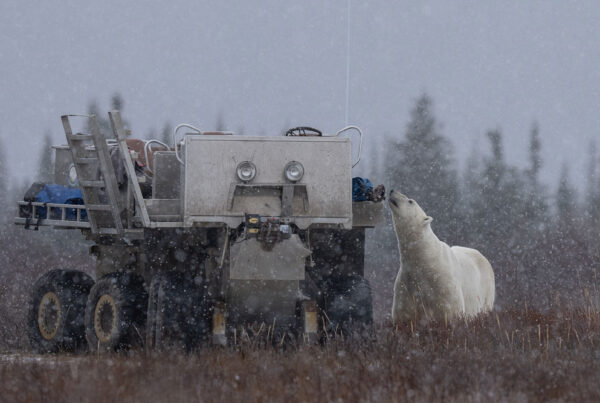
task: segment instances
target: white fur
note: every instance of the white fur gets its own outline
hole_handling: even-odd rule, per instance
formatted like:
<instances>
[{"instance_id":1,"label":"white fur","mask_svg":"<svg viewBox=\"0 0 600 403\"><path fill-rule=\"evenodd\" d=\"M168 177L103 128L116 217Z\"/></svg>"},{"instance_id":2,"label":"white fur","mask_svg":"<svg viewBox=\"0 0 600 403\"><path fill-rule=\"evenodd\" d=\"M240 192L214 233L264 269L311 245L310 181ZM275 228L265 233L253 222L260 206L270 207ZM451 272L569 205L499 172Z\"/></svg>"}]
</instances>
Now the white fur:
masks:
<instances>
[{"instance_id":1,"label":"white fur","mask_svg":"<svg viewBox=\"0 0 600 403\"><path fill-rule=\"evenodd\" d=\"M430 225L432 218L427 216L416 202L399 193L392 190L389 200L402 261L402 266L395 280L392 317L395 322L428 319L444 320L445 318L470 317L482 312L490 311L493 306L495 294L495 283L493 270L487 259L478 250L457 246L451 247L439 240L432 230Z\"/></svg>"}]
</instances>

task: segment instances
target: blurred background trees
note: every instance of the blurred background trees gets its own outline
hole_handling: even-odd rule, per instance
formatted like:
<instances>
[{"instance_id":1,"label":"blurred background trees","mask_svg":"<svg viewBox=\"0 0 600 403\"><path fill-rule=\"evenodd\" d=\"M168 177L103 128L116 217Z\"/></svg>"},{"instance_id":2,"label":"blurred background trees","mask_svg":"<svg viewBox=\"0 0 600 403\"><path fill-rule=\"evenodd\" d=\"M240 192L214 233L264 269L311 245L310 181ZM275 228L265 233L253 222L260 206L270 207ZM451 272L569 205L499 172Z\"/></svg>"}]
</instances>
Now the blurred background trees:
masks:
<instances>
[{"instance_id":1,"label":"blurred background trees","mask_svg":"<svg viewBox=\"0 0 600 403\"><path fill-rule=\"evenodd\" d=\"M385 135L379 147L372 147L372 154L364 157L373 168L367 175L375 185L383 182L388 190L396 189L415 199L434 220L432 226L439 238L451 245L458 244L479 249L487 256L495 269L497 290L497 308L522 307L526 304L531 308L544 309L597 304L598 272L600 268L600 181L599 154L594 142L590 144L587 165L586 187L579 193L569 177L569 167L564 164L558 183L549 186L541 182L540 175L545 166L541 158L543 130L535 121L530 130L526 161L519 167L508 162L501 128L494 128L482 134L482 144L470 144L471 154L459 170L450 135L443 132L435 116L433 100L424 93L416 101L410 112L409 124L403 130ZM13 183L3 155L9 152L0 143L0 195L8 204L1 218L3 222L0 238L5 252L0 255L0 263L5 269L0 275L0 283L11 284L23 280L25 290L38 275L49 267L80 268L91 270L93 262L87 254L88 243L78 231L43 230L26 232L10 223L16 212L15 201L21 198L33 180L52 182L52 135L48 132L43 135L39 153L37 177L28 182ZM384 223L367 234L366 270L373 289L376 315L380 320L389 316L394 280L400 266L400 260L390 214L387 208ZM161 127L144 134L133 132L133 138L155 137L171 145L172 124L167 122ZM87 111L98 116L101 128L106 135L112 133L106 112L91 100ZM116 93L110 100L110 108L122 109L125 103ZM216 129L227 129L223 114L215 116ZM27 299L25 294L15 304L22 304Z\"/></svg>"},{"instance_id":2,"label":"blurred background trees","mask_svg":"<svg viewBox=\"0 0 600 403\"><path fill-rule=\"evenodd\" d=\"M441 132L435 118L432 99L424 94L416 100L410 115L410 121L405 132L387 136L382 151L376 151L369 157L377 168L370 173L373 183L385 183L387 190L396 189L417 200L426 212L434 218L432 228L440 239L451 245L458 244L479 249L490 261L495 270L498 308L529 306L540 309L576 306L592 302L598 305L596 288L598 284L597 274L600 269L600 176L598 172L598 153L593 143L589 147L587 187L582 201L570 181L568 167L564 165L556 192L551 193L539 178L543 168L541 130L535 121L529 134L528 159L521 167L507 163L501 128L490 129L486 134L488 151L481 151L475 143L460 175L457 170L450 138ZM400 267L394 234L389 212L386 223L373 231L373 236L369 237L367 261L378 307L387 317L392 294L390 283Z\"/></svg>"}]
</instances>

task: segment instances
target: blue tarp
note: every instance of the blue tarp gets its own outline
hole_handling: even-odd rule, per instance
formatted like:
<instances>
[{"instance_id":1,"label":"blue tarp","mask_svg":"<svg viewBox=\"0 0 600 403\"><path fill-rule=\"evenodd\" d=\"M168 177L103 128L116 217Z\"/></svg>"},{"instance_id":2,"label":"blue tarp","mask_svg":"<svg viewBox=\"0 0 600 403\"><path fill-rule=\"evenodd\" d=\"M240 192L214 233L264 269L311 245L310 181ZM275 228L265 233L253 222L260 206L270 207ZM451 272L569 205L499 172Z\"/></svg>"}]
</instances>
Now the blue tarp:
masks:
<instances>
[{"instance_id":1,"label":"blue tarp","mask_svg":"<svg viewBox=\"0 0 600 403\"><path fill-rule=\"evenodd\" d=\"M365 201L369 200L369 193L372 197L373 190L373 186L369 179L365 178L357 177L352 178L352 197L353 201L358 202Z\"/></svg>"},{"instance_id":2,"label":"blue tarp","mask_svg":"<svg viewBox=\"0 0 600 403\"><path fill-rule=\"evenodd\" d=\"M35 200L37 202L63 204L84 205L82 193L79 188L74 188L56 184L46 184L42 190L36 195ZM66 210L66 220L75 220L77 215L76 209L69 209ZM61 213L60 209L52 209L50 219L61 219ZM40 218L45 219L47 215L46 208L38 208L37 210ZM86 218L86 213L84 209L81 213L81 219Z\"/></svg>"}]
</instances>

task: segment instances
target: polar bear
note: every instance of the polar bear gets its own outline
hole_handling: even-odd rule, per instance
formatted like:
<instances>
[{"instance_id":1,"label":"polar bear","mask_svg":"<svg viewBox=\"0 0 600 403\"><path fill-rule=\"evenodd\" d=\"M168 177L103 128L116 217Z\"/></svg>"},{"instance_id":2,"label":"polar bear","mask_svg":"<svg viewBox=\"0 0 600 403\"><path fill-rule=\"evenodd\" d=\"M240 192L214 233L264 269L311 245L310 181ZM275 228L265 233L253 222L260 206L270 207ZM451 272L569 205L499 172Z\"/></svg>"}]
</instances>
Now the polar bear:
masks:
<instances>
[{"instance_id":1,"label":"polar bear","mask_svg":"<svg viewBox=\"0 0 600 403\"><path fill-rule=\"evenodd\" d=\"M388 202L392 212L402 264L395 281L392 314L393 322L406 322L410 320L444 320L448 318L469 317L492 310L495 294L495 283L493 270L487 259L478 250L457 246L451 247L439 240L430 227L432 220L415 201L398 192L391 190Z\"/></svg>"}]
</instances>

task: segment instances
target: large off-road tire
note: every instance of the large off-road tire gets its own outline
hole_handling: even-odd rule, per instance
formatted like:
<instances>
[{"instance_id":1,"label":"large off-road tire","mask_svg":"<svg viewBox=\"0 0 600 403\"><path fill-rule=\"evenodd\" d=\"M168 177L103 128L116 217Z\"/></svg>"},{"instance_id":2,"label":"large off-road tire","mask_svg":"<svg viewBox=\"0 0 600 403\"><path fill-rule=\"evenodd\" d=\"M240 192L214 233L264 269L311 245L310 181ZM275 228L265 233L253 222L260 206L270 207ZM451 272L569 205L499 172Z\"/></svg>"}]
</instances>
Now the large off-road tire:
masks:
<instances>
[{"instance_id":1,"label":"large off-road tire","mask_svg":"<svg viewBox=\"0 0 600 403\"><path fill-rule=\"evenodd\" d=\"M144 287L143 279L138 275L132 272L119 272L108 274L97 281L90 291L85 310L85 324L86 336L91 352L121 351L143 344L144 334L144 328L146 320L147 293Z\"/></svg>"},{"instance_id":2,"label":"large off-road tire","mask_svg":"<svg viewBox=\"0 0 600 403\"><path fill-rule=\"evenodd\" d=\"M36 281L31 293L28 316L28 334L31 346L36 353L52 353L62 351L78 351L86 348L84 319L86 302L90 290L94 283L93 279L83 272L68 270L54 270L45 274Z\"/></svg>"},{"instance_id":3,"label":"large off-road tire","mask_svg":"<svg viewBox=\"0 0 600 403\"><path fill-rule=\"evenodd\" d=\"M327 331L338 333L343 332L344 335L348 335L365 330L370 330L373 322L373 314L371 288L368 281L364 277L355 275L339 278L332 282L326 297L326 302L325 311L327 318Z\"/></svg>"},{"instance_id":4,"label":"large off-road tire","mask_svg":"<svg viewBox=\"0 0 600 403\"><path fill-rule=\"evenodd\" d=\"M209 303L205 299L202 285L195 284L193 280L182 273L173 272L159 274L155 276L150 286L148 302L148 318L146 330L146 347L151 351L162 351L176 349L190 351L199 345L208 335L210 323Z\"/></svg>"}]
</instances>

